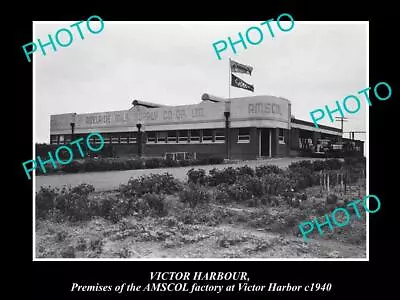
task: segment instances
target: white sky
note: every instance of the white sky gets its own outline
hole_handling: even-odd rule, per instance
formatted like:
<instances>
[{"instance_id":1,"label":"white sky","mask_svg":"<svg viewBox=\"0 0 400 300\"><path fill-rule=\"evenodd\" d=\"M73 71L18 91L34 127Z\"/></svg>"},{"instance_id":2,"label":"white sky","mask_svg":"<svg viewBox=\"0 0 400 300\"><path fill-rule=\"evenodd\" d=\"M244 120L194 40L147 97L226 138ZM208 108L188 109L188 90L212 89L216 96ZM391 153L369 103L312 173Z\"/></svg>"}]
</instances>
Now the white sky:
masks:
<instances>
[{"instance_id":1,"label":"white sky","mask_svg":"<svg viewBox=\"0 0 400 300\"><path fill-rule=\"evenodd\" d=\"M81 40L73 28L74 40L70 46L63 48L58 46L58 52L52 52L51 47L46 47L48 54L43 57L39 49L34 56L36 73L36 116L36 142L49 142L50 115L73 112L82 113L124 110L130 108L133 99L171 105L179 105L199 103L204 92L222 97L228 97L229 57L241 63L254 66L252 76L238 74L241 78L255 86L255 93L231 87L231 97L255 95L274 95L289 99L292 104L292 114L299 119L310 121L309 111L328 105L334 109L334 102L368 87L367 74L367 25L358 23L343 24L339 23L312 23L296 22L292 31L282 32L272 23L275 39L270 37L265 26L260 26L261 21L248 22L160 23L135 23L105 22L103 31L96 35L88 32L85 21L81 26L85 39ZM239 32L245 33L250 26L259 26L264 32L264 41L255 46L248 44L247 50L238 44L236 56L230 49L221 53L222 60L218 60L212 46L217 41L237 37ZM35 42L39 37L44 43L48 41L47 35L56 33L58 29L67 28L75 21L51 23L39 22L35 24ZM346 115L350 121L344 124L344 131L365 131L366 101L360 96L362 108L356 115ZM319 123L340 128L340 122L330 123L328 117ZM356 134L356 139L365 140L366 134Z\"/></svg>"}]
</instances>

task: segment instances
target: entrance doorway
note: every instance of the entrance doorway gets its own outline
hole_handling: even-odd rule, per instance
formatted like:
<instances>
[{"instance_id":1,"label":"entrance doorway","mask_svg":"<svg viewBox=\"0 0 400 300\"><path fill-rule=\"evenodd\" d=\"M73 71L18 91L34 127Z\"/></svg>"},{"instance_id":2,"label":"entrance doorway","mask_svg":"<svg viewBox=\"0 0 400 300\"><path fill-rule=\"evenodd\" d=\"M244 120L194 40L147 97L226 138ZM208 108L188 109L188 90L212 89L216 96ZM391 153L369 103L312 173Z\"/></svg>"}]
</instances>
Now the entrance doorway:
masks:
<instances>
[{"instance_id":1,"label":"entrance doorway","mask_svg":"<svg viewBox=\"0 0 400 300\"><path fill-rule=\"evenodd\" d=\"M270 157L272 156L271 149L271 134L270 129L262 128L260 128L260 144L259 155L263 157Z\"/></svg>"}]
</instances>

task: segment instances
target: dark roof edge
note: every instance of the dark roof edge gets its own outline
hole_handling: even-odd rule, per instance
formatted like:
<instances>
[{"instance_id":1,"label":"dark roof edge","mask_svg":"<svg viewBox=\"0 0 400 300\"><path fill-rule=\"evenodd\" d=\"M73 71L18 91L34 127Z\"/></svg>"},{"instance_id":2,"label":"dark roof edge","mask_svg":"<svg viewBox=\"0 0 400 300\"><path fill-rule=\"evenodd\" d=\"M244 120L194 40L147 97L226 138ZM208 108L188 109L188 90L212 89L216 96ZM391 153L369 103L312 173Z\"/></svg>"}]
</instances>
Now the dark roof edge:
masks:
<instances>
[{"instance_id":1,"label":"dark roof edge","mask_svg":"<svg viewBox=\"0 0 400 300\"><path fill-rule=\"evenodd\" d=\"M314 123L308 121L300 120L295 118L291 118L291 122L296 124L309 126L313 128L316 128L314 124ZM342 133L342 130L338 128L323 125L319 125L318 124L319 128L333 131Z\"/></svg>"}]
</instances>

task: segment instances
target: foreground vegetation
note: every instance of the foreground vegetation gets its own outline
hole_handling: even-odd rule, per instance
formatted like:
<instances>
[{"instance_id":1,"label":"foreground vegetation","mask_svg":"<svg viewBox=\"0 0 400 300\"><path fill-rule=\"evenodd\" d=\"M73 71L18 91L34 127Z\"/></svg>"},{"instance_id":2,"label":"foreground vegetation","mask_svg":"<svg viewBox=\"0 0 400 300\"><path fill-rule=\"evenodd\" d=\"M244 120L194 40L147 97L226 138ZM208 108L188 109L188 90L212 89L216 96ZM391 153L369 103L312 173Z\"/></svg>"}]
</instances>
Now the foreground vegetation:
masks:
<instances>
[{"instance_id":1,"label":"foreground vegetation","mask_svg":"<svg viewBox=\"0 0 400 300\"><path fill-rule=\"evenodd\" d=\"M54 189L42 187L36 194L37 257L144 257L183 256L196 257L266 257L277 255L303 257L334 257L338 255L332 245L325 254L321 249L325 246L315 247L304 244L298 230L297 224L315 216L320 216L365 194L365 180L361 178L365 171L365 161L358 159L348 159L344 162L334 159L322 161L302 161L291 164L287 170L268 165L255 168L243 167L210 170L208 174L202 169L189 169L187 182L178 181L167 173L151 175L129 180L127 184L122 184L117 192L96 193L91 185L84 184L71 188ZM359 247L358 251L340 253L339 256L365 257L365 223L355 218L345 227L323 236L316 234L311 238L317 243L329 240ZM321 185L321 174L330 175L330 191L325 191ZM338 188L337 174L343 174L346 190ZM267 252L275 246L288 248L288 253ZM137 246L143 250L138 254Z\"/></svg>"}]
</instances>

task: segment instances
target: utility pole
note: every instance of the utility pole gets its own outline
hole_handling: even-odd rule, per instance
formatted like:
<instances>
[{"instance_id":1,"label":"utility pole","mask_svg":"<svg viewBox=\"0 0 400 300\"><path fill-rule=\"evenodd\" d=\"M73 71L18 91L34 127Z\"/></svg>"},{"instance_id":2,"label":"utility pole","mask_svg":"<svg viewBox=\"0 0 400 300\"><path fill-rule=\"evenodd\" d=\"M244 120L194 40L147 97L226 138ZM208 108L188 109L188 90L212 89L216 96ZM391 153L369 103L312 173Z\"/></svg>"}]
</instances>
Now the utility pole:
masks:
<instances>
[{"instance_id":1,"label":"utility pole","mask_svg":"<svg viewBox=\"0 0 400 300\"><path fill-rule=\"evenodd\" d=\"M340 121L341 123L341 130L343 134L343 122L347 122L348 118L344 117L335 117L336 119L336 121Z\"/></svg>"}]
</instances>

